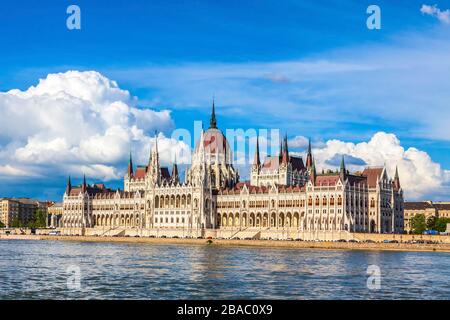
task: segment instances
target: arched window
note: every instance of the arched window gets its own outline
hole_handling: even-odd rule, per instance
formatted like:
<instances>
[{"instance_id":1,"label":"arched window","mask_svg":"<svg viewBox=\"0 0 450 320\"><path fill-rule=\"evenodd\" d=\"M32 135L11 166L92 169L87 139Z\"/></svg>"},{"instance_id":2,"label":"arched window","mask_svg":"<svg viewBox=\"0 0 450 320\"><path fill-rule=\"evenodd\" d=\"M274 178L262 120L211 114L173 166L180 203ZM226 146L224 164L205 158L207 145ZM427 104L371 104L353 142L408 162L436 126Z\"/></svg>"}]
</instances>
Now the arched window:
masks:
<instances>
[{"instance_id":1,"label":"arched window","mask_svg":"<svg viewBox=\"0 0 450 320\"><path fill-rule=\"evenodd\" d=\"M331 196L330 201L330 205L333 206L334 204L334 198L335 197Z\"/></svg>"},{"instance_id":2,"label":"arched window","mask_svg":"<svg viewBox=\"0 0 450 320\"><path fill-rule=\"evenodd\" d=\"M340 194L338 197L338 201L337 202L340 207L342 204L342 198Z\"/></svg>"},{"instance_id":3,"label":"arched window","mask_svg":"<svg viewBox=\"0 0 450 320\"><path fill-rule=\"evenodd\" d=\"M308 199L308 206L312 206L312 198L311 195Z\"/></svg>"},{"instance_id":4,"label":"arched window","mask_svg":"<svg viewBox=\"0 0 450 320\"><path fill-rule=\"evenodd\" d=\"M327 199L325 195L323 198L322 205L325 206L327 205Z\"/></svg>"},{"instance_id":5,"label":"arched window","mask_svg":"<svg viewBox=\"0 0 450 320\"><path fill-rule=\"evenodd\" d=\"M319 197L317 196L316 195L315 204L317 207L320 203Z\"/></svg>"},{"instance_id":6,"label":"arched window","mask_svg":"<svg viewBox=\"0 0 450 320\"><path fill-rule=\"evenodd\" d=\"M169 207L169 197L168 194L165 198L165 207Z\"/></svg>"}]
</instances>

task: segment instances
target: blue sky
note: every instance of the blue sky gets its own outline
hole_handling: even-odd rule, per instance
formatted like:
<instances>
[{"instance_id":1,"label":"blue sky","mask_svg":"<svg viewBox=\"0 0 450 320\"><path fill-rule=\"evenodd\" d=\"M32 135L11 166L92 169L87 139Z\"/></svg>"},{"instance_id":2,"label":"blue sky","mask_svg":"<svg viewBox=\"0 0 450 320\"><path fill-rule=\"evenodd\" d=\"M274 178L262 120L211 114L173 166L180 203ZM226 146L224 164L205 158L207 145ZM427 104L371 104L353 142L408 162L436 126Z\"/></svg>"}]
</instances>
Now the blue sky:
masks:
<instances>
[{"instance_id":1,"label":"blue sky","mask_svg":"<svg viewBox=\"0 0 450 320\"><path fill-rule=\"evenodd\" d=\"M94 70L117 82L120 88L128 91L138 99L138 107L169 111L174 125L162 129L167 136L174 127L191 129L193 120L208 120L212 98L215 94L220 128L279 128L288 133L290 139L300 136L310 137L319 144L333 138L354 143L368 141L376 132L383 131L396 135L405 149L414 147L425 152L445 170L450 170L450 133L448 129L450 88L449 80L450 25L420 11L422 4L435 5L442 11L450 8L450 1L320 1L203 1L18 1L2 2L0 13L0 92L16 89L25 90L49 74L71 70ZM55 198L65 180L61 171L51 179L25 179L14 182L6 177L0 188L0 195L23 195ZM382 30L368 30L366 26L366 7L374 2L381 7ZM82 29L70 31L66 28L66 7L76 3L81 9Z\"/></svg>"}]
</instances>

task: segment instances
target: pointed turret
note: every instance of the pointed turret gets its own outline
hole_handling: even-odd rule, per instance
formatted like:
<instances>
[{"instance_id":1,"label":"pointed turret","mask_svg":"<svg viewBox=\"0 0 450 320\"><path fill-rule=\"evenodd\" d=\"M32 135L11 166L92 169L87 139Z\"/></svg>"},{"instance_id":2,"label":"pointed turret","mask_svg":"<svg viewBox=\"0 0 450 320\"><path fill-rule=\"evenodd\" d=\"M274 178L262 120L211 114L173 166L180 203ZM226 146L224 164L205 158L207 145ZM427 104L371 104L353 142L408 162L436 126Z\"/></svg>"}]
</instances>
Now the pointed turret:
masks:
<instances>
[{"instance_id":1,"label":"pointed turret","mask_svg":"<svg viewBox=\"0 0 450 320\"><path fill-rule=\"evenodd\" d=\"M159 161L158 140L158 136L156 130L155 132L155 144L153 149L151 153L151 156L149 165L147 169L147 174L150 174L152 182L155 184L159 184L160 182L160 168Z\"/></svg>"},{"instance_id":2,"label":"pointed turret","mask_svg":"<svg viewBox=\"0 0 450 320\"><path fill-rule=\"evenodd\" d=\"M280 138L280 142L279 157L280 161L282 160L283 152L283 142Z\"/></svg>"},{"instance_id":3,"label":"pointed turret","mask_svg":"<svg viewBox=\"0 0 450 320\"><path fill-rule=\"evenodd\" d=\"M71 183L71 179L69 175L67 184L66 189L66 194L69 195L71 191L72 187Z\"/></svg>"},{"instance_id":4,"label":"pointed turret","mask_svg":"<svg viewBox=\"0 0 450 320\"><path fill-rule=\"evenodd\" d=\"M395 174L394 179L394 186L396 190L399 190L401 187L399 177L398 171L398 167L396 166Z\"/></svg>"},{"instance_id":5,"label":"pointed turret","mask_svg":"<svg viewBox=\"0 0 450 320\"><path fill-rule=\"evenodd\" d=\"M261 164L260 160L259 147L259 137L257 136L256 144L256 148L253 164L254 167L258 167L259 168Z\"/></svg>"},{"instance_id":6,"label":"pointed turret","mask_svg":"<svg viewBox=\"0 0 450 320\"><path fill-rule=\"evenodd\" d=\"M133 169L132 156L130 151L129 160L127 172L129 178L131 178L133 175Z\"/></svg>"},{"instance_id":7,"label":"pointed turret","mask_svg":"<svg viewBox=\"0 0 450 320\"><path fill-rule=\"evenodd\" d=\"M340 167L340 171L339 174L342 181L344 182L346 178L346 174L347 174L346 172L344 159L344 155L342 155L341 163Z\"/></svg>"},{"instance_id":8,"label":"pointed turret","mask_svg":"<svg viewBox=\"0 0 450 320\"><path fill-rule=\"evenodd\" d=\"M283 140L284 145L283 145L282 162L283 164L287 165L289 161L289 153L288 149L287 134L285 134L284 141Z\"/></svg>"},{"instance_id":9,"label":"pointed turret","mask_svg":"<svg viewBox=\"0 0 450 320\"><path fill-rule=\"evenodd\" d=\"M83 193L85 193L87 189L86 177L84 173L83 177L82 192Z\"/></svg>"},{"instance_id":10,"label":"pointed turret","mask_svg":"<svg viewBox=\"0 0 450 320\"><path fill-rule=\"evenodd\" d=\"M306 166L308 169L312 166L313 162L312 156L311 145L311 141L309 138L308 149L306 160Z\"/></svg>"},{"instance_id":11,"label":"pointed turret","mask_svg":"<svg viewBox=\"0 0 450 320\"><path fill-rule=\"evenodd\" d=\"M215 113L215 102L213 97L212 111L210 121L210 128L217 128L217 123Z\"/></svg>"},{"instance_id":12,"label":"pointed turret","mask_svg":"<svg viewBox=\"0 0 450 320\"><path fill-rule=\"evenodd\" d=\"M175 158L172 169L171 180L174 184L175 183L179 182L179 176L177 164L176 157Z\"/></svg>"}]
</instances>

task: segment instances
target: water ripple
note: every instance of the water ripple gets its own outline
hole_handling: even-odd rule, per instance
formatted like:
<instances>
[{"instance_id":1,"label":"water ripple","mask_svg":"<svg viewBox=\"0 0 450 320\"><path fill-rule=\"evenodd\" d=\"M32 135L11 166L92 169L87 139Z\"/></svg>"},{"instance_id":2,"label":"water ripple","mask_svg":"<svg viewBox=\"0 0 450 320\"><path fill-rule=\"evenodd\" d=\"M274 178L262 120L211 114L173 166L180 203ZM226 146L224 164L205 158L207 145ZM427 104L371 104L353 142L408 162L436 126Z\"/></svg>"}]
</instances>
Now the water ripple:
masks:
<instances>
[{"instance_id":1,"label":"water ripple","mask_svg":"<svg viewBox=\"0 0 450 320\"><path fill-rule=\"evenodd\" d=\"M0 299L450 299L450 253L431 253L368 251L333 251L230 247L104 243L0 240ZM368 290L367 283L367 265L378 265L381 270L381 290ZM78 266L81 272L80 288L76 290L67 288L68 275L66 271L69 266Z\"/></svg>"}]
</instances>

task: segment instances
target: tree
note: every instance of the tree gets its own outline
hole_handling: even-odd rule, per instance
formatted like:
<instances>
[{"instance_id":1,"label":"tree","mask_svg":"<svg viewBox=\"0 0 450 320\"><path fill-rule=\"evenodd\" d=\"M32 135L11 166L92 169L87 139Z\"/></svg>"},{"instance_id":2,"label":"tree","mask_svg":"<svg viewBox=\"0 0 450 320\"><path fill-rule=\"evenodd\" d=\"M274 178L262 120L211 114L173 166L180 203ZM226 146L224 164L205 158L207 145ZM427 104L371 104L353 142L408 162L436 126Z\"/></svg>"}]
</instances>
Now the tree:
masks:
<instances>
[{"instance_id":1,"label":"tree","mask_svg":"<svg viewBox=\"0 0 450 320\"><path fill-rule=\"evenodd\" d=\"M437 217L435 216L429 216L427 220L426 221L426 228L429 230L435 230L435 226L437 219Z\"/></svg>"},{"instance_id":2,"label":"tree","mask_svg":"<svg viewBox=\"0 0 450 320\"><path fill-rule=\"evenodd\" d=\"M0 228L4 228L5 226L5 224L0 221Z\"/></svg>"},{"instance_id":3,"label":"tree","mask_svg":"<svg viewBox=\"0 0 450 320\"><path fill-rule=\"evenodd\" d=\"M426 219L424 214L418 214L411 218L411 228L413 233L418 234L422 234L426 229Z\"/></svg>"},{"instance_id":4,"label":"tree","mask_svg":"<svg viewBox=\"0 0 450 320\"><path fill-rule=\"evenodd\" d=\"M40 209L37 209L35 213L35 228L45 228L46 226L46 215L44 211Z\"/></svg>"},{"instance_id":5,"label":"tree","mask_svg":"<svg viewBox=\"0 0 450 320\"><path fill-rule=\"evenodd\" d=\"M12 219L10 226L13 228L20 228L22 227L22 223L18 217L14 217L16 218Z\"/></svg>"},{"instance_id":6,"label":"tree","mask_svg":"<svg viewBox=\"0 0 450 320\"><path fill-rule=\"evenodd\" d=\"M446 227L449 222L450 224L450 218L441 217L436 219L435 227L435 231L436 230L440 232L444 232L446 231Z\"/></svg>"},{"instance_id":7,"label":"tree","mask_svg":"<svg viewBox=\"0 0 450 320\"><path fill-rule=\"evenodd\" d=\"M32 218L31 218L27 224L27 227L31 229L41 228L45 228L46 226L46 215L43 210L39 209L37 209L33 214Z\"/></svg>"}]
</instances>

